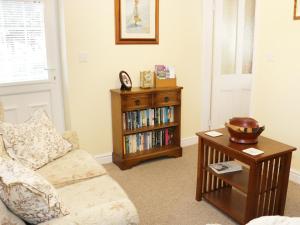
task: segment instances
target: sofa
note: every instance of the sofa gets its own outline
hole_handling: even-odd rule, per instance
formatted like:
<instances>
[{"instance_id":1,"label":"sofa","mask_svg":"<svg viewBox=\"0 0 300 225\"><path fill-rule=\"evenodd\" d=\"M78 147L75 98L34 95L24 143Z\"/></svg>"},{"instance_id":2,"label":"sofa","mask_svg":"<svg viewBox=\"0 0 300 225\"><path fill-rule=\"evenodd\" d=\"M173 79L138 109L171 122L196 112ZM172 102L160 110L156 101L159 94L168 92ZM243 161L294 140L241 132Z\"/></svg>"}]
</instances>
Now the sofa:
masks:
<instances>
[{"instance_id":1,"label":"sofa","mask_svg":"<svg viewBox=\"0 0 300 225\"><path fill-rule=\"evenodd\" d=\"M77 134L69 131L64 133L63 137L72 144L72 150L65 155L51 162L36 171L41 175L55 187L63 202L69 211L68 215L50 220L39 224L41 225L130 225L135 225L139 223L138 213L135 207L119 184L109 176L103 166L98 163L89 153L84 150L80 149ZM0 223L5 225L18 224L15 220L19 220L0 199ZM0 157L8 157L5 151L3 141L0 134ZM3 120L3 110L0 105L0 120Z\"/></svg>"},{"instance_id":2,"label":"sofa","mask_svg":"<svg viewBox=\"0 0 300 225\"><path fill-rule=\"evenodd\" d=\"M295 217L277 216L262 216L262 217L251 220L247 225L299 225L300 223L300 217Z\"/></svg>"}]
</instances>

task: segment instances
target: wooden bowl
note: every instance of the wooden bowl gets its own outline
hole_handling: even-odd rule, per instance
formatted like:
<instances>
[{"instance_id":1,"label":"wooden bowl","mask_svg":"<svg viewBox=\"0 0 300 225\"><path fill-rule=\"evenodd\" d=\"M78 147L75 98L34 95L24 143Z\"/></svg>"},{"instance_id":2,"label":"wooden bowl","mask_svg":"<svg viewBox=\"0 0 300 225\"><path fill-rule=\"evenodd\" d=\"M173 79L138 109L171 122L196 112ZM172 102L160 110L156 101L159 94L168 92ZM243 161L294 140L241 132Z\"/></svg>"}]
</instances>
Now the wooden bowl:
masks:
<instances>
[{"instance_id":1,"label":"wooden bowl","mask_svg":"<svg viewBox=\"0 0 300 225\"><path fill-rule=\"evenodd\" d=\"M255 120L251 118L244 118L238 117L240 118L233 118L229 121L230 122L225 124L229 132L230 136L230 141L241 144L254 144L258 142L258 138L260 134L264 131L265 127L266 126L259 126L258 122Z\"/></svg>"},{"instance_id":2,"label":"wooden bowl","mask_svg":"<svg viewBox=\"0 0 300 225\"><path fill-rule=\"evenodd\" d=\"M249 117L235 117L229 120L229 124L240 127L247 128L258 128L259 126L258 122L254 119Z\"/></svg>"}]
</instances>

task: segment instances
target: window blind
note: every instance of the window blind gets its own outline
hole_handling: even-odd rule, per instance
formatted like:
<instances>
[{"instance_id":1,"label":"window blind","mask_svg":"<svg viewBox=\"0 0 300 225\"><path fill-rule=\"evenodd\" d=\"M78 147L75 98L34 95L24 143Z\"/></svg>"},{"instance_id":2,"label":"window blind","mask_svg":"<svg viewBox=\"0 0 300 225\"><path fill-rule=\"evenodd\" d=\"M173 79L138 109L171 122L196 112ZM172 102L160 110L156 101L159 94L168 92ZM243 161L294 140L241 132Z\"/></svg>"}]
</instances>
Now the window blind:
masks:
<instances>
[{"instance_id":1,"label":"window blind","mask_svg":"<svg viewBox=\"0 0 300 225\"><path fill-rule=\"evenodd\" d=\"M48 73L45 69L47 66L46 45L45 36L44 9L43 2L39 1L19 0L0 0L0 83L10 83L31 81L44 80L48 80Z\"/></svg>"}]
</instances>

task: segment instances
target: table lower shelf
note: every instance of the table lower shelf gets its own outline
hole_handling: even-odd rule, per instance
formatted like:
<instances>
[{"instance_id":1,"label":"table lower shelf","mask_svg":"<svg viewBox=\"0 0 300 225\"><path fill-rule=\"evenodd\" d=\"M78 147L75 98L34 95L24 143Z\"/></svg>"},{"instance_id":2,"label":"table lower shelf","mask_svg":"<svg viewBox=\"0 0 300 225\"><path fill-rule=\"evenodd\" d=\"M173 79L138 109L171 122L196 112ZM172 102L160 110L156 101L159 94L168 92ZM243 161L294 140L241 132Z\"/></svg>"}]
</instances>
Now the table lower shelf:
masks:
<instances>
[{"instance_id":1,"label":"table lower shelf","mask_svg":"<svg viewBox=\"0 0 300 225\"><path fill-rule=\"evenodd\" d=\"M203 198L210 203L228 215L241 224L244 224L246 207L246 195L243 194L235 189L234 189L230 187L226 187L226 188L219 189L211 192L205 193L203 194Z\"/></svg>"},{"instance_id":2,"label":"table lower shelf","mask_svg":"<svg viewBox=\"0 0 300 225\"><path fill-rule=\"evenodd\" d=\"M222 180L241 191L242 192L247 194L248 192L249 173L249 169L243 166L241 171L230 172L228 173L218 174L215 172L209 167L209 166L205 168L205 170Z\"/></svg>"}]
</instances>

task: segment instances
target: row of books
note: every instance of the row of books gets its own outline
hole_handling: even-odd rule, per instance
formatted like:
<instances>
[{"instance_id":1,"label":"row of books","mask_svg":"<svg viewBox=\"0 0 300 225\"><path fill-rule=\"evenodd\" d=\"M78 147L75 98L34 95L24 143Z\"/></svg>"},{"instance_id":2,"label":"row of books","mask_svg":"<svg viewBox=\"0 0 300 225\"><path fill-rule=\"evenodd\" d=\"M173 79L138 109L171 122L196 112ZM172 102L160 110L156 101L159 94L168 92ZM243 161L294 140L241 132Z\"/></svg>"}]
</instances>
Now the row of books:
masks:
<instances>
[{"instance_id":1,"label":"row of books","mask_svg":"<svg viewBox=\"0 0 300 225\"><path fill-rule=\"evenodd\" d=\"M168 145L174 144L174 134L175 128L168 128L160 130L154 131L149 132L139 133L132 135L125 136L124 141L124 146L125 154L135 153L136 152L143 151Z\"/></svg>"},{"instance_id":2,"label":"row of books","mask_svg":"<svg viewBox=\"0 0 300 225\"><path fill-rule=\"evenodd\" d=\"M153 108L149 109L134 111L127 112L123 113L123 129L126 130L132 130L144 127L174 122L174 105L169 107Z\"/></svg>"}]
</instances>

